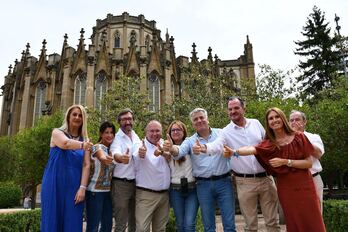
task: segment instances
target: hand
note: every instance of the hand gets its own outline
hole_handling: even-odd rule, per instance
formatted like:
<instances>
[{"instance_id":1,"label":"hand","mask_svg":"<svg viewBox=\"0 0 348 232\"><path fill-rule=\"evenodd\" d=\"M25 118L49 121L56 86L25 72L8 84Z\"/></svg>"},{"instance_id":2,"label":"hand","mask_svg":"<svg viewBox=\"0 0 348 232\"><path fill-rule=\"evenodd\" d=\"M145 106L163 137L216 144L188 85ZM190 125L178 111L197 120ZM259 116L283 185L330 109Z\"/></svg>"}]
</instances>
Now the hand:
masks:
<instances>
[{"instance_id":1,"label":"hand","mask_svg":"<svg viewBox=\"0 0 348 232\"><path fill-rule=\"evenodd\" d=\"M162 153L162 148L158 142L156 146L158 148L154 151L154 155L157 157L161 155Z\"/></svg>"},{"instance_id":2,"label":"hand","mask_svg":"<svg viewBox=\"0 0 348 232\"><path fill-rule=\"evenodd\" d=\"M124 164L128 164L130 159L129 150L129 148L127 148L126 152L122 155L119 157L119 161Z\"/></svg>"},{"instance_id":3,"label":"hand","mask_svg":"<svg viewBox=\"0 0 348 232\"><path fill-rule=\"evenodd\" d=\"M226 145L224 145L224 151L223 156L226 158L231 157L234 153L234 152L231 148Z\"/></svg>"},{"instance_id":4,"label":"hand","mask_svg":"<svg viewBox=\"0 0 348 232\"><path fill-rule=\"evenodd\" d=\"M89 141L84 141L83 144L82 148L84 149L82 150L88 151L86 150L90 150L93 145L93 143L92 143L88 140Z\"/></svg>"},{"instance_id":5,"label":"hand","mask_svg":"<svg viewBox=\"0 0 348 232\"><path fill-rule=\"evenodd\" d=\"M207 150L205 145L200 144L199 140L198 138L192 148L194 154L199 155L201 153L206 153Z\"/></svg>"},{"instance_id":6,"label":"hand","mask_svg":"<svg viewBox=\"0 0 348 232\"><path fill-rule=\"evenodd\" d=\"M77 192L74 199L76 205L77 204L81 202L84 201L85 197L85 191L86 191L85 189L80 187Z\"/></svg>"},{"instance_id":7,"label":"hand","mask_svg":"<svg viewBox=\"0 0 348 232\"><path fill-rule=\"evenodd\" d=\"M170 152L173 148L173 142L169 134L167 134L167 137L165 141L164 142L163 147L163 151L168 152Z\"/></svg>"},{"instance_id":8,"label":"hand","mask_svg":"<svg viewBox=\"0 0 348 232\"><path fill-rule=\"evenodd\" d=\"M169 152L164 151L162 154L162 156L168 161L166 162L170 162L172 158L171 153Z\"/></svg>"},{"instance_id":9,"label":"hand","mask_svg":"<svg viewBox=\"0 0 348 232\"><path fill-rule=\"evenodd\" d=\"M278 158L274 158L270 160L269 161L270 165L273 167L280 167L287 164L287 159Z\"/></svg>"},{"instance_id":10,"label":"hand","mask_svg":"<svg viewBox=\"0 0 348 232\"><path fill-rule=\"evenodd\" d=\"M111 165L113 162L113 160L112 156L106 155L104 154L105 153L101 154L98 158L101 163L105 165Z\"/></svg>"},{"instance_id":11,"label":"hand","mask_svg":"<svg viewBox=\"0 0 348 232\"><path fill-rule=\"evenodd\" d=\"M142 139L142 146L139 148L138 153L139 157L141 158L145 158L145 155L147 151L147 149L145 145L144 139Z\"/></svg>"}]
</instances>

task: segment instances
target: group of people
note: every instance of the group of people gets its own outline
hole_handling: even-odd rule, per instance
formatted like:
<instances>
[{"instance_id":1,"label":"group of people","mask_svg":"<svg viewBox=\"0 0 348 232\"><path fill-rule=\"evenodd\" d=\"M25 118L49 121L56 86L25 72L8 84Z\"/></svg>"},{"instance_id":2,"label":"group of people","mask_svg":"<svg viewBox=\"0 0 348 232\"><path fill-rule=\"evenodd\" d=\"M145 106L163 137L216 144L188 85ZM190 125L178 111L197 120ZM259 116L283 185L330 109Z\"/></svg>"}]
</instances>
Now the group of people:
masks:
<instances>
[{"instance_id":1,"label":"group of people","mask_svg":"<svg viewBox=\"0 0 348 232\"><path fill-rule=\"evenodd\" d=\"M220 209L222 222L224 231L235 231L235 186L241 212L245 220L245 231L258 231L258 202L265 220L267 231L280 231L278 215L279 203L284 211L287 231L326 231L321 212L323 184L319 173L322 169L319 160L324 152L323 143L318 135L305 132L306 118L303 112L291 111L289 122L283 112L277 108L270 108L266 113L266 131L258 120L245 117L246 104L240 97L230 97L227 103L228 115L231 121L224 129L210 128L207 111L202 108L195 108L189 115L195 133L189 137L186 125L180 121L174 121L167 127L165 139L162 138L163 130L161 123L156 120L149 121L145 129L145 138L141 140L133 129L134 115L131 109L124 109L117 116L119 127L117 134L113 124L109 122L102 123L99 132L100 138L96 144L92 144L88 139L86 127L86 113L81 105L73 105L67 111L63 126L52 131L49 160L44 173L41 196L42 208L41 231L82 231L83 202L86 197L87 231L112 231L113 216L115 220L115 231L160 231L164 231L169 218L169 207L173 208L177 231L196 231L196 218L199 207L201 212L204 231L216 231L215 218L216 207Z\"/></svg>"}]
</instances>

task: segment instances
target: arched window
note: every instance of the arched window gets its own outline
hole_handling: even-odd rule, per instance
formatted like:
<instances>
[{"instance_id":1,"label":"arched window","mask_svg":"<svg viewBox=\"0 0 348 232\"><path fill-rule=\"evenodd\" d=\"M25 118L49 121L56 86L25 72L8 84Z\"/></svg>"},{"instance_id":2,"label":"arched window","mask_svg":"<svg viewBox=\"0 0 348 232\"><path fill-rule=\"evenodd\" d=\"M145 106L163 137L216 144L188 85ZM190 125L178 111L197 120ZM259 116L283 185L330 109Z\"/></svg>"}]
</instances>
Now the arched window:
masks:
<instances>
[{"instance_id":1,"label":"arched window","mask_svg":"<svg viewBox=\"0 0 348 232\"><path fill-rule=\"evenodd\" d=\"M47 90L45 81L40 81L37 86L36 89L35 97L34 114L34 123L36 122L38 118L42 115L42 110L46 109L45 108L46 88Z\"/></svg>"},{"instance_id":2,"label":"arched window","mask_svg":"<svg viewBox=\"0 0 348 232\"><path fill-rule=\"evenodd\" d=\"M120 48L120 35L119 31L116 31L114 41L114 48Z\"/></svg>"},{"instance_id":3,"label":"arched window","mask_svg":"<svg viewBox=\"0 0 348 232\"><path fill-rule=\"evenodd\" d=\"M85 105L86 101L86 73L81 73L76 77L75 82L74 100L74 104L78 104Z\"/></svg>"},{"instance_id":4,"label":"arched window","mask_svg":"<svg viewBox=\"0 0 348 232\"><path fill-rule=\"evenodd\" d=\"M105 108L103 107L102 106L101 101L107 90L107 79L105 73L98 73L95 80L95 93L94 97L95 101L94 104L96 109L102 112L103 112Z\"/></svg>"},{"instance_id":5,"label":"arched window","mask_svg":"<svg viewBox=\"0 0 348 232\"><path fill-rule=\"evenodd\" d=\"M160 81L157 75L153 73L151 73L148 79L148 83L149 89L148 94L149 92L149 98L150 102L149 106L149 110L154 112L158 112L160 108Z\"/></svg>"}]
</instances>

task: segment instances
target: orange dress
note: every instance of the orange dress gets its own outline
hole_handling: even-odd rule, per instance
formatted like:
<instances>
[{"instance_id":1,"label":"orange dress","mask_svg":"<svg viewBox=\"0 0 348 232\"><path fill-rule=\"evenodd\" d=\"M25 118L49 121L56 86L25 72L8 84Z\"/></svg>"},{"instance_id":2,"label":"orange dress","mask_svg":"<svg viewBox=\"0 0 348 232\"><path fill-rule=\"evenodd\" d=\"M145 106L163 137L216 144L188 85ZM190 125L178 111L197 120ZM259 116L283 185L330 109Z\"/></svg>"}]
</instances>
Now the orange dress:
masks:
<instances>
[{"instance_id":1,"label":"orange dress","mask_svg":"<svg viewBox=\"0 0 348 232\"><path fill-rule=\"evenodd\" d=\"M304 159L310 156L314 152L314 148L307 138L303 133L297 132L292 142L279 148L274 145L268 140L264 140L255 147L257 152L256 157L259 162L265 169L269 173L276 176L278 197L283 209L286 222L287 232L319 232L326 231L320 209L319 199L317 196L312 176L308 169L301 169L285 166L274 168L269 164L269 160L273 158L280 158L296 160Z\"/></svg>"}]
</instances>

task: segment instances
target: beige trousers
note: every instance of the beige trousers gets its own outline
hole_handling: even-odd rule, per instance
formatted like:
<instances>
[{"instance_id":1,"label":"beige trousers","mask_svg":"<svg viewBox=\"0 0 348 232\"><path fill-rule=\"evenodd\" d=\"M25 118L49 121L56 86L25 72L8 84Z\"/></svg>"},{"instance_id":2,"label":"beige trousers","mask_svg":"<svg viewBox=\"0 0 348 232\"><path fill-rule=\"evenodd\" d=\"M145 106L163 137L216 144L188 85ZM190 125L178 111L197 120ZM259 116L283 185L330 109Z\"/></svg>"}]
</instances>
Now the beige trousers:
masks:
<instances>
[{"instance_id":1,"label":"beige trousers","mask_svg":"<svg viewBox=\"0 0 348 232\"><path fill-rule=\"evenodd\" d=\"M273 179L270 175L266 177L245 178L243 177L235 177L236 181L237 191L238 198L241 211L246 223L245 227L245 231L252 231L254 232L258 231L258 217L257 219L258 211L257 206L259 201L261 208L263 214L266 226L268 232L280 232L280 227L278 221L278 198L275 184Z\"/></svg>"},{"instance_id":2,"label":"beige trousers","mask_svg":"<svg viewBox=\"0 0 348 232\"><path fill-rule=\"evenodd\" d=\"M318 197L320 201L320 206L321 212L322 214L323 208L323 182L321 177L320 174L318 175L316 175L313 179L315 186Z\"/></svg>"},{"instance_id":3,"label":"beige trousers","mask_svg":"<svg viewBox=\"0 0 348 232\"><path fill-rule=\"evenodd\" d=\"M169 218L169 197L168 192L162 193L156 193L143 190L139 189L136 189L136 207L135 211L136 225L136 232L150 232L150 226L152 223L152 232L164 232Z\"/></svg>"}]
</instances>

